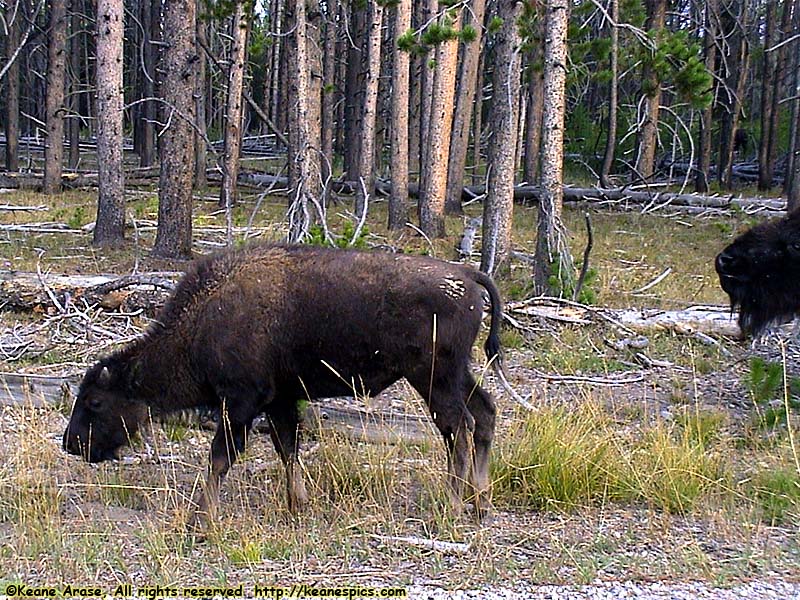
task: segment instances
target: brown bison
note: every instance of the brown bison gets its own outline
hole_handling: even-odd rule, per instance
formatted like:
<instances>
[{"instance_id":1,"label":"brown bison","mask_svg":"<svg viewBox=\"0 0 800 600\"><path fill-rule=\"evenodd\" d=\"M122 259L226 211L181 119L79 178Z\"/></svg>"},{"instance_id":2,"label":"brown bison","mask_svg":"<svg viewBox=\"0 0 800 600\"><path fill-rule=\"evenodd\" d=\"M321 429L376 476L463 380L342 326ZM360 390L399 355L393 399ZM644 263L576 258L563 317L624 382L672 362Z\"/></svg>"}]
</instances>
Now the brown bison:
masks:
<instances>
[{"instance_id":1,"label":"brown bison","mask_svg":"<svg viewBox=\"0 0 800 600\"><path fill-rule=\"evenodd\" d=\"M772 324L787 322L800 312L800 295L797 291L797 285L800 280L800 212L794 212L783 218L759 224L739 236L716 257L715 266L722 288L729 296L732 309L739 308L739 323L743 333L750 333L757 336Z\"/></svg>"},{"instance_id":2,"label":"brown bison","mask_svg":"<svg viewBox=\"0 0 800 600\"><path fill-rule=\"evenodd\" d=\"M470 368L471 349L481 326L484 288L491 301L491 323L484 350L499 370L501 301L490 277L469 267L423 257L323 249L306 246L259 245L198 260L180 282L158 319L141 338L91 367L84 376L63 441L63 448L92 462L113 458L150 413L162 414L195 407L218 409L220 416L211 448L207 481L198 501L197 515L203 520L215 517L221 481L245 445L246 436L256 416L265 414L270 424L272 440L285 465L289 509L296 512L308 499L298 466L298 403L305 399L358 394L375 395L403 376L423 396L448 449L448 481L454 502L473 497L479 518L489 502L489 454L494 434L496 409L492 397L475 381Z\"/></svg>"}]
</instances>

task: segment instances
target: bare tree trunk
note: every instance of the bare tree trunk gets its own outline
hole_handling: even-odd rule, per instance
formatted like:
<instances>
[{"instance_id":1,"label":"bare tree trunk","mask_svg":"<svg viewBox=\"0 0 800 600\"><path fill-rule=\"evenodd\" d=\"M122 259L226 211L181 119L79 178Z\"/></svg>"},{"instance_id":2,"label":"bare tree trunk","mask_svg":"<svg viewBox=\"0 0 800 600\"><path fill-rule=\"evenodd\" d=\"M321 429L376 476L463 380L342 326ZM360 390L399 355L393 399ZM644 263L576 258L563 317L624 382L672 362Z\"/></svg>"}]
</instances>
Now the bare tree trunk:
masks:
<instances>
[{"instance_id":1,"label":"bare tree trunk","mask_svg":"<svg viewBox=\"0 0 800 600\"><path fill-rule=\"evenodd\" d=\"M720 88L724 93L723 97L726 110L723 116L718 171L718 179L722 187L729 190L732 186L732 171L735 137L737 133L749 67L750 54L747 33L750 14L748 4L745 0L722 4L723 35L732 40L724 47L730 49L728 54L723 54L721 63L726 67L725 85Z\"/></svg>"},{"instance_id":2,"label":"bare tree trunk","mask_svg":"<svg viewBox=\"0 0 800 600\"><path fill-rule=\"evenodd\" d=\"M467 14L472 16L470 23L476 32L476 38L464 46L456 97L456 104L453 116L453 124L450 142L447 184L447 193L444 212L454 214L462 214L461 193L464 183L464 174L469 143L470 128L472 123L472 111L476 94L480 94L480 90L476 90L481 49L483 24L485 9L485 0L472 0Z\"/></svg>"},{"instance_id":3,"label":"bare tree trunk","mask_svg":"<svg viewBox=\"0 0 800 600\"><path fill-rule=\"evenodd\" d=\"M196 57L195 14L196 0L164 0L164 32L169 44L163 52L161 70L164 78L161 87L166 105L166 121L169 125L160 137L160 156L161 162L158 228L153 252L154 256L166 258L190 258L192 243L192 186L194 166L194 150L195 134L192 124L195 120L195 105L194 101Z\"/></svg>"},{"instance_id":4,"label":"bare tree trunk","mask_svg":"<svg viewBox=\"0 0 800 600\"><path fill-rule=\"evenodd\" d=\"M376 114L379 77L380 71L381 32L383 13L383 5L376 0L370 1L371 11L368 38L368 66L366 74L364 104L361 133L361 144L358 177L360 184L357 189L355 211L360 219L367 209L368 196L372 195L374 188L374 159Z\"/></svg>"},{"instance_id":5,"label":"bare tree trunk","mask_svg":"<svg viewBox=\"0 0 800 600\"><path fill-rule=\"evenodd\" d=\"M792 51L793 63L792 69L794 73L792 109L789 160L787 167L787 176L785 180L785 193L787 197L787 211L793 211L800 207L800 176L798 172L800 168L800 40L796 40ZM800 31L800 1L794 0L794 31Z\"/></svg>"},{"instance_id":6,"label":"bare tree trunk","mask_svg":"<svg viewBox=\"0 0 800 600\"><path fill-rule=\"evenodd\" d=\"M68 165L69 169L77 169L80 157L80 120L79 116L80 64L80 52L82 19L80 13L73 10L70 16L70 23L71 35L69 39L69 55L71 76L70 81L70 92L69 101L70 117L67 122L67 135L69 142Z\"/></svg>"},{"instance_id":7,"label":"bare tree trunk","mask_svg":"<svg viewBox=\"0 0 800 600\"><path fill-rule=\"evenodd\" d=\"M569 15L569 0L548 0L547 7L545 54L545 76L541 178L543 192L539 205L534 282L537 294L562 293L571 287L574 277L574 269L566 232L562 221L563 199L563 144L565 109L565 84L567 65L567 35ZM557 285L552 285L551 276L557 280Z\"/></svg>"},{"instance_id":8,"label":"bare tree trunk","mask_svg":"<svg viewBox=\"0 0 800 600\"><path fill-rule=\"evenodd\" d=\"M363 7L358 2L350 4L349 17L350 35L351 39L347 45L347 55L345 81L345 94L344 117L345 121L344 136L344 170L349 180L355 180L361 163L360 154L360 133L363 129L362 125L364 97L364 80L365 49L369 44L366 36L368 7L366 2Z\"/></svg>"},{"instance_id":9,"label":"bare tree trunk","mask_svg":"<svg viewBox=\"0 0 800 600\"><path fill-rule=\"evenodd\" d=\"M306 0L306 41L308 81L308 96L307 113L309 154L305 160L309 161L307 167L310 178L306 185L307 193L316 201L322 200L323 181L322 174L322 158L321 154L322 140L321 124L322 120L322 93L323 73L321 41L322 35L322 17L319 0Z\"/></svg>"},{"instance_id":10,"label":"bare tree trunk","mask_svg":"<svg viewBox=\"0 0 800 600\"><path fill-rule=\"evenodd\" d=\"M53 0L50 4L50 9L47 76L46 112L47 142L45 149L45 166L43 190L46 194L60 193L63 164L65 79L66 71L66 41L67 35L66 0Z\"/></svg>"},{"instance_id":11,"label":"bare tree trunk","mask_svg":"<svg viewBox=\"0 0 800 600\"><path fill-rule=\"evenodd\" d=\"M124 17L123 0L98 0L97 5L97 132L98 188L99 194L96 224L93 234L93 245L98 246L115 246L124 242L125 210L122 149L123 145L123 69L121 58L123 54Z\"/></svg>"},{"instance_id":12,"label":"bare tree trunk","mask_svg":"<svg viewBox=\"0 0 800 600\"><path fill-rule=\"evenodd\" d=\"M440 41L436 48L430 119L427 147L427 159L421 167L427 174L422 177L421 194L418 203L420 227L424 233L430 237L445 237L445 222L444 217L448 170L448 150L451 137L457 60L458 56L458 42L456 38ZM460 13L455 20L455 29L460 29ZM459 183L463 188L463 180Z\"/></svg>"},{"instance_id":13,"label":"bare tree trunk","mask_svg":"<svg viewBox=\"0 0 800 600\"><path fill-rule=\"evenodd\" d=\"M208 185L206 173L208 162L208 155L206 142L207 130L207 58L203 48L208 46L207 37L207 25L203 19L197 19L196 30L196 51L198 58L197 76L195 87L196 127L194 183L195 188L204 188ZM197 0L196 10L200 10L202 0Z\"/></svg>"},{"instance_id":14,"label":"bare tree trunk","mask_svg":"<svg viewBox=\"0 0 800 600\"><path fill-rule=\"evenodd\" d=\"M698 166L695 181L695 191L699 193L708 193L708 176L711 164L712 145L713 111L716 95L712 94L712 101L703 109L701 117L699 153ZM705 4L704 15L705 24L704 29L704 48L706 69L711 73L715 73L717 35L717 25L719 17L717 10L717 0L707 0ZM712 93L715 88L714 78L712 79Z\"/></svg>"},{"instance_id":15,"label":"bare tree trunk","mask_svg":"<svg viewBox=\"0 0 800 600\"><path fill-rule=\"evenodd\" d=\"M392 77L391 168L392 185L389 203L389 211L388 228L394 230L403 228L408 218L409 140L409 52L397 48L396 44L392 47L393 65ZM395 36L400 37L411 27L411 0L399 0L395 7Z\"/></svg>"},{"instance_id":16,"label":"bare tree trunk","mask_svg":"<svg viewBox=\"0 0 800 600\"><path fill-rule=\"evenodd\" d=\"M160 11L160 0L141 0L142 12L143 45L142 52L143 67L142 76L143 81L142 90L144 97L152 99L144 103L140 111L141 116L139 154L140 166L148 167L154 164L156 160L155 133L154 123L157 119L158 108L154 99L156 95L156 75L157 52L155 44L159 38L161 12Z\"/></svg>"},{"instance_id":17,"label":"bare tree trunk","mask_svg":"<svg viewBox=\"0 0 800 600\"><path fill-rule=\"evenodd\" d=\"M323 81L321 119L321 165L323 182L327 182L333 177L334 151L334 139L336 120L335 110L336 90L336 43L337 23L335 11L336 6L329 6L327 10L327 17L325 24L323 59Z\"/></svg>"},{"instance_id":18,"label":"bare tree trunk","mask_svg":"<svg viewBox=\"0 0 800 600\"><path fill-rule=\"evenodd\" d=\"M229 70L227 76L227 97L225 118L224 153L222 165L222 181L220 191L219 205L229 210L236 202L236 180L238 175L243 123L243 88L246 63L247 36L249 28L243 0L236 0L231 26L231 41Z\"/></svg>"},{"instance_id":19,"label":"bare tree trunk","mask_svg":"<svg viewBox=\"0 0 800 600\"><path fill-rule=\"evenodd\" d=\"M522 9L522 3L512 0L500 0L497 7L498 13L503 15L503 23L497 33L494 52L493 93L490 116L490 138L488 146L488 162L489 176L487 194L484 204L482 229L481 270L490 274L496 273L506 265L511 248L511 233L513 213L514 182L516 166L517 115L520 97L520 76L521 72L519 47L521 43L518 22Z\"/></svg>"},{"instance_id":20,"label":"bare tree trunk","mask_svg":"<svg viewBox=\"0 0 800 600\"><path fill-rule=\"evenodd\" d=\"M5 125L6 142L5 155L5 166L8 171L19 171L19 152L18 148L20 107L19 54L15 58L13 53L17 52L20 42L21 23L23 19L22 11L18 10L16 15L12 16L14 9L13 5L7 3L5 19L8 24L8 36L6 40L6 61L12 61L6 72L5 83L6 104Z\"/></svg>"},{"instance_id":21,"label":"bare tree trunk","mask_svg":"<svg viewBox=\"0 0 800 600\"><path fill-rule=\"evenodd\" d=\"M610 8L610 15L613 22L609 23L611 43L610 54L610 61L611 79L609 83L608 118L607 125L608 129L603 161L599 178L601 187L607 188L611 187L609 179L616 151L616 139L618 104L618 86L619 70L618 66L619 44L619 33L617 24L619 23L619 0L609 0Z\"/></svg>"},{"instance_id":22,"label":"bare tree trunk","mask_svg":"<svg viewBox=\"0 0 800 600\"><path fill-rule=\"evenodd\" d=\"M774 166L771 156L774 144L771 138L772 131L771 124L773 104L775 73L777 62L777 56L772 47L776 38L777 1L766 1L766 7L763 69L761 83L761 135L758 154L759 166L758 189L763 191L771 188L773 180Z\"/></svg>"},{"instance_id":23,"label":"bare tree trunk","mask_svg":"<svg viewBox=\"0 0 800 600\"><path fill-rule=\"evenodd\" d=\"M434 71L433 62L428 55L422 55L421 60L420 74L419 137L419 187L421 191L426 185L425 180L430 171L427 167L430 159L430 132L432 100L434 95L433 90ZM437 12L438 5L437 0L420 0L419 5L421 12L421 24L428 24L432 21Z\"/></svg>"},{"instance_id":24,"label":"bare tree trunk","mask_svg":"<svg viewBox=\"0 0 800 600\"><path fill-rule=\"evenodd\" d=\"M791 17L793 0L783 0L782 5L783 11L778 34L775 41L778 46L775 50L775 75L773 83L772 104L769 122L769 144L767 156L773 172L770 176L774 175L774 166L777 161L778 137L779 122L784 89L790 89L786 84L786 66L787 62L786 55L788 39L791 35ZM787 171L786 178L790 177Z\"/></svg>"},{"instance_id":25,"label":"bare tree trunk","mask_svg":"<svg viewBox=\"0 0 800 600\"><path fill-rule=\"evenodd\" d=\"M480 55L479 62L478 77L476 85L476 92L472 131L472 161L473 169L472 184L476 183L479 180L480 174L477 167L481 164L482 154L482 122L483 100L484 65L487 52L485 46Z\"/></svg>"},{"instance_id":26,"label":"bare tree trunk","mask_svg":"<svg viewBox=\"0 0 800 600\"><path fill-rule=\"evenodd\" d=\"M655 157L657 148L659 115L662 92L661 83L655 70L648 63L645 67L642 77L645 109L639 133L636 169L639 176L645 179L652 177L655 169ZM664 28L667 0L646 0L648 15L646 29L657 34Z\"/></svg>"}]
</instances>

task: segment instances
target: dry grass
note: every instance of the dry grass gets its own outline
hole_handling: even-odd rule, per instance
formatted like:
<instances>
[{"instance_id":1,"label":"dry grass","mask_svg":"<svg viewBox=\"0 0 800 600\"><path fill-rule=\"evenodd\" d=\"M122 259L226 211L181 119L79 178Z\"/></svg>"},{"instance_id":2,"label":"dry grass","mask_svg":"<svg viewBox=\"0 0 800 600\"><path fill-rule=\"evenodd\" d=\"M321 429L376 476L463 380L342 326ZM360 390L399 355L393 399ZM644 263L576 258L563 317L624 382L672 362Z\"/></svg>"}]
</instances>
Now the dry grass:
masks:
<instances>
[{"instance_id":1,"label":"dry grass","mask_svg":"<svg viewBox=\"0 0 800 600\"><path fill-rule=\"evenodd\" d=\"M191 499L203 475L211 433L178 425L160 426L128 452L129 461L90 466L60 451L60 437L67 419L55 406L5 406L0 413L5 444L0 451L0 579L30 584L104 583L235 585L252 582L386 584L433 582L449 587L477 586L498 581L576 582L604 578L698 578L724 582L773 572L798 578L796 531L800 525L800 468L788 432L800 432L795 414L779 434L744 431L742 414L727 411L722 383L710 394L702 383L719 372L727 379L732 342L708 348L686 338L663 334L650 337L649 355L673 362L674 369L646 371L647 379L636 389L546 387L537 412L521 412L496 390L502 408L493 470L495 511L493 521L477 526L469 513L455 514L444 500L444 449L433 429L423 445L358 442L329 432L307 431L302 459L311 500L307 513L295 518L287 512L282 468L266 436L258 436L224 483L221 519L202 541L185 530ZM688 303L724 302L711 267L712 256L741 226L730 217L704 221L615 213L593 213L597 302L607 306L682 306ZM78 272L125 272L133 268L165 268L147 258L151 233L144 224L155 216L154 196L142 195L128 204L141 226L126 249L100 254L91 249L88 233L36 234L3 231L0 258L8 268ZM601 341L607 330L573 327L545 328L532 340L507 331L504 337L518 379L528 372L610 374L631 368L630 357L610 353ZM54 200L23 192L3 196L6 203L50 206L46 213L1 213L3 223L59 221L78 226L93 220L94 195L72 192ZM430 244L410 233L390 236L383 226L385 206L375 205L368 242L451 258L464 221L448 218L449 238ZM283 200L265 202L254 222L263 239L279 238ZM223 219L212 202L200 202L195 223L208 229L197 242L217 241ZM514 243L532 252L536 209L518 208ZM531 285L529 268L517 264L503 286L506 297L524 296ZM582 214L566 212L576 256L584 245ZM406 385L392 392L417 414L425 411ZM452 550L433 550L408 542L415 538L453 542ZM234 218L239 225L248 223L255 204L247 197ZM645 295L632 294L668 268L673 272Z\"/></svg>"}]
</instances>

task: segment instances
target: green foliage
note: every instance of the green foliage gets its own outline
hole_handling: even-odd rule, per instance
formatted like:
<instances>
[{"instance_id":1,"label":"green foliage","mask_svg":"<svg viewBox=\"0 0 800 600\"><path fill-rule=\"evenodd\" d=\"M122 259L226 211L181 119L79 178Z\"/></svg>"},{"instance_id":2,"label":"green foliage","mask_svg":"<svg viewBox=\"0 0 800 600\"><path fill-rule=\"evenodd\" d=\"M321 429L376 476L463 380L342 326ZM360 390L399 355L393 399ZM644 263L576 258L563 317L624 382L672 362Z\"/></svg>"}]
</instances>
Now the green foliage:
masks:
<instances>
[{"instance_id":1,"label":"green foliage","mask_svg":"<svg viewBox=\"0 0 800 600\"><path fill-rule=\"evenodd\" d=\"M350 248L365 249L367 245L366 241L369 234L369 228L365 225L361 230L355 240L353 240L356 230L356 225L350 220L343 218L341 222L341 232L337 234L331 227L329 227L330 239L325 239L325 229L319 224L312 225L309 229L309 236L305 242L311 245L344 248Z\"/></svg>"},{"instance_id":2,"label":"green foliage","mask_svg":"<svg viewBox=\"0 0 800 600\"><path fill-rule=\"evenodd\" d=\"M467 25L462 28L460 36L461 41L466 44L473 42L477 39L478 33L476 29L471 25Z\"/></svg>"},{"instance_id":3,"label":"green foliage","mask_svg":"<svg viewBox=\"0 0 800 600\"><path fill-rule=\"evenodd\" d=\"M785 468L780 468L773 471L762 471L753 479L752 486L757 500L762 512L762 517L764 521L773 525L791 522L800 516L800 474L797 469Z\"/></svg>"},{"instance_id":4,"label":"green foliage","mask_svg":"<svg viewBox=\"0 0 800 600\"><path fill-rule=\"evenodd\" d=\"M401 51L412 52L416 45L416 35L413 29L409 29L404 33L397 38L397 46Z\"/></svg>"},{"instance_id":5,"label":"green foliage","mask_svg":"<svg viewBox=\"0 0 800 600\"><path fill-rule=\"evenodd\" d=\"M753 357L750 361L750 368L745 381L748 390L758 411L757 425L765 429L772 429L787 424L788 416L787 411L800 411L800 378L790 378L787 388L788 397L784 399L784 371L781 364L768 362L760 357Z\"/></svg>"},{"instance_id":6,"label":"green foliage","mask_svg":"<svg viewBox=\"0 0 800 600\"><path fill-rule=\"evenodd\" d=\"M77 206L74 210L67 223L70 228L77 229L81 228L86 221L86 214L85 210L83 206Z\"/></svg>"},{"instance_id":7,"label":"green foliage","mask_svg":"<svg viewBox=\"0 0 800 600\"><path fill-rule=\"evenodd\" d=\"M574 294L577 281L576 273L564 273L562 263L557 256L554 261L550 264L550 276L548 280L553 295L566 298L572 298ZM598 282L598 272L593 268L588 268L577 301L586 304L594 304L597 300L597 292L594 288Z\"/></svg>"},{"instance_id":8,"label":"green foliage","mask_svg":"<svg viewBox=\"0 0 800 600\"><path fill-rule=\"evenodd\" d=\"M490 35L495 34L500 30L504 22L502 18L498 16L493 16L490 20L487 27L487 31Z\"/></svg>"}]
</instances>

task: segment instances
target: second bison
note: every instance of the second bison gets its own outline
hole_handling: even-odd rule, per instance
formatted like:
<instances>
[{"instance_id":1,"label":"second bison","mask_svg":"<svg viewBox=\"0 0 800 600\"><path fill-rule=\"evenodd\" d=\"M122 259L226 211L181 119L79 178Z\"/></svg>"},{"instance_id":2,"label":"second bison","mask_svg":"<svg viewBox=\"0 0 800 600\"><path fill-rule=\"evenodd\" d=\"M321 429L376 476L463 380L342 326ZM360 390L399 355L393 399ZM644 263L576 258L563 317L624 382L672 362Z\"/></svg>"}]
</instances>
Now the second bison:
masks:
<instances>
[{"instance_id":1,"label":"second bison","mask_svg":"<svg viewBox=\"0 0 800 600\"><path fill-rule=\"evenodd\" d=\"M94 462L113 458L151 413L161 414L196 407L219 409L220 418L211 446L208 479L197 503L200 520L215 516L221 481L243 448L254 419L263 412L270 422L272 440L285 465L289 508L296 512L308 499L297 461L300 400L358 394L374 395L404 376L424 399L448 449L449 486L454 499L473 498L479 515L487 507L489 492L489 454L494 435L496 409L492 397L476 382L470 368L471 349L481 326L484 288L491 301L491 323L485 349L488 359L498 362L501 302L491 278L469 267L422 257L324 249L305 246L261 245L202 259L183 277L163 311L143 337L94 365L84 377L63 439L64 449Z\"/></svg>"}]
</instances>

